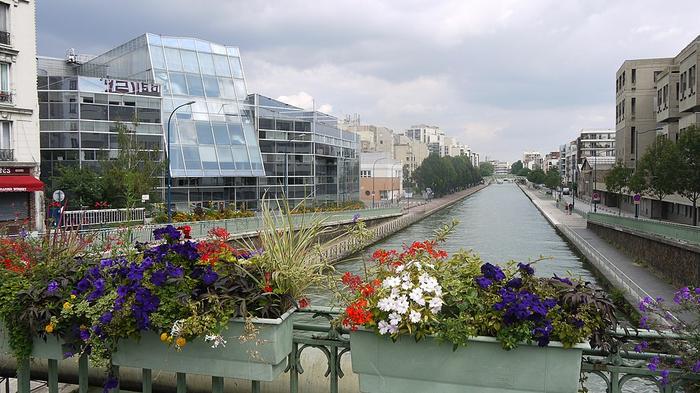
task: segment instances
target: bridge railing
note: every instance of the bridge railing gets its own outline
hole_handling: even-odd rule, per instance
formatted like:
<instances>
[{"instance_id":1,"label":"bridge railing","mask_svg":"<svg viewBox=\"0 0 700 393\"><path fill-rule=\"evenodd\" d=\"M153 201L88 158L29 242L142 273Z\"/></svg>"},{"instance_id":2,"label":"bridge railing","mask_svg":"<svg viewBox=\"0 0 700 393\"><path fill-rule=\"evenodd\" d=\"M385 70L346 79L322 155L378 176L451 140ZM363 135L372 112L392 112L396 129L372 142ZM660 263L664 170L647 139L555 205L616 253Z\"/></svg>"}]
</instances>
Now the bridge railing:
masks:
<instances>
[{"instance_id":1,"label":"bridge railing","mask_svg":"<svg viewBox=\"0 0 700 393\"><path fill-rule=\"evenodd\" d=\"M351 353L348 331L331 323L339 315L338 308L315 307L298 311L295 317L293 336L293 350L289 356L283 380L278 380L268 386L268 391L298 393L303 386L305 392L339 392L342 381L343 391L356 391L357 383L348 369L347 355ZM582 359L582 379L589 392L601 392L619 393L627 391L670 393L681 391L685 382L700 380L700 375L679 374L676 369L671 372L672 383L664 386L661 382L661 370L653 371L646 367L651 358L655 356L674 360L674 355L659 353L639 353L623 350L612 352L597 350L585 350ZM621 329L610 333L631 341L648 340L676 340L684 338L670 332L648 331L629 331ZM139 389L145 393L150 393L155 385L153 375L162 374L159 370L142 369L131 381L123 379L130 390ZM45 379L50 392L58 392L58 380L74 380L73 375L68 378L59 374L58 359L49 359ZM87 392L90 379L87 357L81 357L78 361L77 380L80 393ZM18 385L20 393L29 393L30 371L30 361L24 361L18 367ZM186 392L188 374L178 373L176 378L171 381L172 385L158 386L171 391ZM211 391L215 393L223 392L224 380L219 377L211 377ZM315 358L311 363L308 356L302 356L311 348L316 349L316 354L322 354L321 359ZM312 382L299 380L302 374L315 373L316 379ZM261 381L251 381L252 393L261 392ZM115 367L114 372L119 375L120 370ZM354 381L342 380L348 377Z\"/></svg>"},{"instance_id":2,"label":"bridge railing","mask_svg":"<svg viewBox=\"0 0 700 393\"><path fill-rule=\"evenodd\" d=\"M646 234L664 237L672 240L700 246L700 227L682 224L639 218L634 218L596 213L588 213L587 217L589 222L602 225L621 228Z\"/></svg>"},{"instance_id":3,"label":"bridge railing","mask_svg":"<svg viewBox=\"0 0 700 393\"><path fill-rule=\"evenodd\" d=\"M61 227L74 227L81 228L85 226L89 226L101 224L128 223L129 222L145 222L145 208L136 208L130 209L124 208L122 209L110 209L88 210L74 210L62 212Z\"/></svg>"}]
</instances>

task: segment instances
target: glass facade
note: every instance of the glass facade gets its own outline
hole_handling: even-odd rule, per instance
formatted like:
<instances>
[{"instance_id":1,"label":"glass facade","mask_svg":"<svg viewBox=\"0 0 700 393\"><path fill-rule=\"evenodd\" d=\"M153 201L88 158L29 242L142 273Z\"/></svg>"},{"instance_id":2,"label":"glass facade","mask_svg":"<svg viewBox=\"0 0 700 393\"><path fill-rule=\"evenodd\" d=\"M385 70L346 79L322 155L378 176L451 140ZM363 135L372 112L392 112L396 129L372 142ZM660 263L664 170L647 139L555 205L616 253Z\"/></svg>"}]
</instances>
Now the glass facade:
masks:
<instances>
[{"instance_id":1,"label":"glass facade","mask_svg":"<svg viewBox=\"0 0 700 393\"><path fill-rule=\"evenodd\" d=\"M234 205L239 208L256 208L262 195L278 196L285 191L295 202L309 197L309 202L357 200L359 184L356 134L338 130L336 119L326 115L303 110L262 96L248 95L239 49L193 38L164 36L149 33L138 37L82 64L66 65L48 64L40 58L39 88L42 140L42 175L50 177L57 162L96 165L101 157L113 150L114 122L129 122L138 119L134 130L148 143L158 144L164 152L170 152L170 168L173 179L173 201L178 209L188 209L198 205ZM94 91L105 78L116 78L158 86L159 98ZM190 101L194 103L178 109L167 124L173 109Z\"/></svg>"}]
</instances>

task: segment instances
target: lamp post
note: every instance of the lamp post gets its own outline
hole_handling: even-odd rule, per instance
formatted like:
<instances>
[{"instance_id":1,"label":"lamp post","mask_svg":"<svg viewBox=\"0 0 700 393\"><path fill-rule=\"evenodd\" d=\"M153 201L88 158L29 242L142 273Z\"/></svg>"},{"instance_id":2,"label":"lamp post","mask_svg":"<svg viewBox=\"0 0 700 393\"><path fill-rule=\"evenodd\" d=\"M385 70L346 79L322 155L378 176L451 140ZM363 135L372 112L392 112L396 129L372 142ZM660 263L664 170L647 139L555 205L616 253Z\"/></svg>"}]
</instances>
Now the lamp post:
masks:
<instances>
[{"instance_id":1,"label":"lamp post","mask_svg":"<svg viewBox=\"0 0 700 393\"><path fill-rule=\"evenodd\" d=\"M376 163L382 160L389 159L388 157L380 157L373 162L372 171L372 208L376 207L375 206L375 182L376 178L375 173Z\"/></svg>"},{"instance_id":2,"label":"lamp post","mask_svg":"<svg viewBox=\"0 0 700 393\"><path fill-rule=\"evenodd\" d=\"M593 153L593 159L594 157L593 163L594 167L593 176L593 189L592 196L596 196L597 169L597 151L595 147L594 146ZM592 200L594 209L594 213L597 212L597 204L598 204L594 197Z\"/></svg>"},{"instance_id":3,"label":"lamp post","mask_svg":"<svg viewBox=\"0 0 700 393\"><path fill-rule=\"evenodd\" d=\"M167 166L168 164L167 173L167 210L168 222L172 224L172 212L171 205L172 199L171 195L172 183L171 166L170 168L171 156L171 144L170 146L171 138L171 121L172 117L177 110L185 106L191 105L195 103L195 101L189 101L174 108L170 114L168 119L167 126L167 160L168 158Z\"/></svg>"}]
</instances>

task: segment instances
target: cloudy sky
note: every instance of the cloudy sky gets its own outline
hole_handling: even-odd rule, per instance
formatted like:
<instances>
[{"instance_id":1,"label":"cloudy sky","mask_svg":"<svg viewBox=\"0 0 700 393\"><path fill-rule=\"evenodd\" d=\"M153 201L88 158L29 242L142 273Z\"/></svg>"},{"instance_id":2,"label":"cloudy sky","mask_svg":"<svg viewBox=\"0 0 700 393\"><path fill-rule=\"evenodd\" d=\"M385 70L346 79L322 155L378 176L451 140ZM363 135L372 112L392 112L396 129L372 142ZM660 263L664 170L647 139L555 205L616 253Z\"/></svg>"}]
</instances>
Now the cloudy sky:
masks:
<instances>
[{"instance_id":1,"label":"cloudy sky","mask_svg":"<svg viewBox=\"0 0 700 393\"><path fill-rule=\"evenodd\" d=\"M286 0L247 1L227 0L131 0L109 1L82 0L38 1L38 54L62 57L71 46L82 54L98 54L147 31L161 34L191 36L240 47L249 90L304 106L314 105L338 117L358 113L364 123L388 126L399 132L415 123L436 124L489 159L517 160L524 150L534 149L547 152L574 138L580 128L614 127L614 74L624 59L673 56L700 33L700 4L696 0L672 1L659 8L659 1L637 0L481 0L308 1Z\"/></svg>"}]
</instances>

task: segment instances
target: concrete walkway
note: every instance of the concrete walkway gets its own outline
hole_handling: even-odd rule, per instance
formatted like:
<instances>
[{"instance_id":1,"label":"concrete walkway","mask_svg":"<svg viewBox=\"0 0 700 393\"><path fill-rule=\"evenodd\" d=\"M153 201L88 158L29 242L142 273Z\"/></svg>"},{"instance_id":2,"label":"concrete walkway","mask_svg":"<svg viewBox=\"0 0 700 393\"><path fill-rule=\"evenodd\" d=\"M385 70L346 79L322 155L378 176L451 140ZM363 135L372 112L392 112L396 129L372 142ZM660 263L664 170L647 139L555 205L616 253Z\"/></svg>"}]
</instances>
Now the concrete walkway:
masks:
<instances>
[{"instance_id":1,"label":"concrete walkway","mask_svg":"<svg viewBox=\"0 0 700 393\"><path fill-rule=\"evenodd\" d=\"M587 228L586 219L576 214L569 215L555 205L555 201L527 188L520 186L523 191L551 224L561 232L614 287L624 290L625 296L629 303L636 307L641 299L647 296L654 298L661 297L669 301L674 297L675 288L671 285L654 274L648 269L641 265Z\"/></svg>"}]
</instances>

